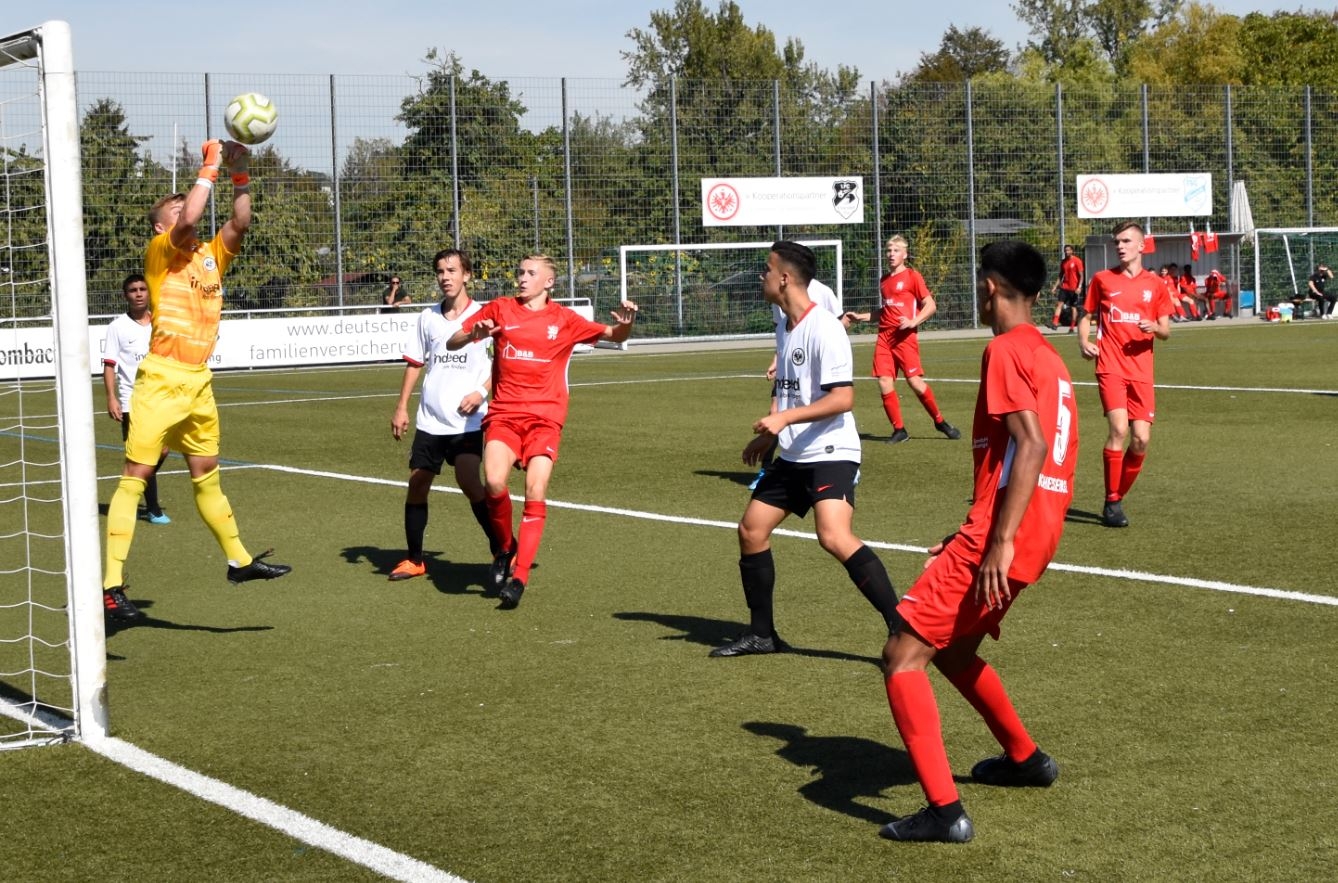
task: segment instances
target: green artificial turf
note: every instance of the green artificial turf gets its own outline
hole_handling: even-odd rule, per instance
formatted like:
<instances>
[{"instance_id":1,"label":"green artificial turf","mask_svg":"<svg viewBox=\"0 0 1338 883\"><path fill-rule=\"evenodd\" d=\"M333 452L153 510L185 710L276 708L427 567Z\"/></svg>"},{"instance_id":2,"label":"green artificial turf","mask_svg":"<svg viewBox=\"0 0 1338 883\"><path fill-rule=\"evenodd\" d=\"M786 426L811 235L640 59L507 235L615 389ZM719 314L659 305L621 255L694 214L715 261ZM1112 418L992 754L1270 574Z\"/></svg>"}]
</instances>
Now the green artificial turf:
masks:
<instances>
[{"instance_id":1,"label":"green artificial turf","mask_svg":"<svg viewBox=\"0 0 1338 883\"><path fill-rule=\"evenodd\" d=\"M1338 768L1332 758L1338 607L1105 575L1125 570L1338 597L1331 571L1338 464L1338 322L1272 326L1246 320L1180 329L1158 351L1158 418L1146 467L1126 502L1129 530L1099 527L1104 424L1091 374L1072 337L1053 337L1079 384L1081 457L1074 509L1056 560L1065 565L1025 592L985 654L998 668L1034 738L1061 763L1059 782L1044 792L989 789L963 780L973 762L998 750L981 721L935 674L946 745L978 834L967 846L887 844L876 829L924 801L890 717L877 665L883 624L812 538L777 537L777 624L795 654L710 660L706 652L746 623L733 526L748 499L740 451L767 405L766 350L597 353L572 362L572 404L538 563L520 609L506 613L481 594L488 548L459 494L432 495L427 578L392 584L384 576L403 555L402 508L408 444L393 442L388 427L402 370L386 366L218 375L227 468L222 481L252 552L272 545L294 573L278 582L229 587L218 548L195 514L181 460L172 458L160 483L171 526L139 525L129 565L130 594L152 618L151 625L114 632L108 642L112 734L155 754L471 880L1330 880L1338 871ZM11 880L364 880L374 873L115 765L78 746L0 752L8 835L0 841L0 866ZM956 527L970 492L969 432L982 339L925 340L923 360L945 416L965 430L961 442L941 438L904 384L898 383L911 442L892 447L861 342L855 416L866 441L855 528L869 542L925 547ZM899 591L915 580L922 554L880 550ZM99 420L99 474L119 472L118 427ZM1301 388L1329 394L1188 388Z\"/></svg>"}]
</instances>

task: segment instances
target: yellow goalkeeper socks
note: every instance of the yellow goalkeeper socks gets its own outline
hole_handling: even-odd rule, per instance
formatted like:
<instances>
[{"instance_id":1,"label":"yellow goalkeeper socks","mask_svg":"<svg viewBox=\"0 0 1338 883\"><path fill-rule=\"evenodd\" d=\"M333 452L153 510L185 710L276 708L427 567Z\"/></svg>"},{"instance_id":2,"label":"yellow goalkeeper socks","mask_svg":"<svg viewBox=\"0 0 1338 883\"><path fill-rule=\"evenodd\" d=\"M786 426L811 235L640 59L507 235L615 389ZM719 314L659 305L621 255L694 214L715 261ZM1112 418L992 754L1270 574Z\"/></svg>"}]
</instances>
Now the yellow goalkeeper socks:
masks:
<instances>
[{"instance_id":1,"label":"yellow goalkeeper socks","mask_svg":"<svg viewBox=\"0 0 1338 883\"><path fill-rule=\"evenodd\" d=\"M107 522L106 555L104 573L104 589L122 586L124 582L123 565L128 556L136 525L137 509L147 483L142 479L123 475L119 482L108 507Z\"/></svg>"},{"instance_id":2,"label":"yellow goalkeeper socks","mask_svg":"<svg viewBox=\"0 0 1338 883\"><path fill-rule=\"evenodd\" d=\"M221 489L219 470L216 468L207 474L193 479L195 503L202 519L212 532L229 561L242 568L251 563L252 558L240 540L239 533L229 501Z\"/></svg>"}]
</instances>

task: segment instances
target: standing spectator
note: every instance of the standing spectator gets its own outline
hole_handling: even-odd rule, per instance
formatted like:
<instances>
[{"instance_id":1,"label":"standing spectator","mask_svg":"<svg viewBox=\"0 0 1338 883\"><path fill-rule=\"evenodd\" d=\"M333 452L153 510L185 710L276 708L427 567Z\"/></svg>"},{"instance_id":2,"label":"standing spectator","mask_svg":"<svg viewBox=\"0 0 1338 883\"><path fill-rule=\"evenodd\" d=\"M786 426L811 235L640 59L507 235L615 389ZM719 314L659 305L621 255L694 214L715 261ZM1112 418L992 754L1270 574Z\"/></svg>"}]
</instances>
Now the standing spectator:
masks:
<instances>
[{"instance_id":1,"label":"standing spectator","mask_svg":"<svg viewBox=\"0 0 1338 883\"><path fill-rule=\"evenodd\" d=\"M133 396L135 418L126 439L124 471L108 508L103 600L108 618L133 624L146 618L125 594L124 567L134 534L136 507L167 443L186 455L198 512L228 559L226 578L232 584L284 576L292 567L263 561L269 551L253 557L241 541L230 502L221 490L219 463L220 429L208 360L217 342L223 295L222 277L239 251L252 219L247 149L237 142L212 140L203 144L203 163L189 194L174 194L157 201L148 214L155 235L146 249L145 266L152 318L151 350L139 366ZM231 168L232 215L210 242L200 242L196 231L224 162Z\"/></svg>"},{"instance_id":2,"label":"standing spectator","mask_svg":"<svg viewBox=\"0 0 1338 883\"><path fill-rule=\"evenodd\" d=\"M411 305L412 301L407 289L403 287L400 275L394 274L382 295L384 305L382 312L388 313L393 312L402 307Z\"/></svg>"},{"instance_id":3,"label":"standing spectator","mask_svg":"<svg viewBox=\"0 0 1338 883\"><path fill-rule=\"evenodd\" d=\"M777 329L775 395L770 413L752 424L755 436L743 450L743 463L753 466L773 444L778 444L779 458L763 473L738 526L740 579L750 615L749 629L741 637L710 652L715 658L780 652L787 648L775 630L772 606L775 572L769 537L791 512L802 518L812 508L820 546L842 563L851 581L882 615L890 633L898 625L896 594L880 558L852 533L854 494L859 472L860 440L851 411L854 400L852 349L841 321L809 299L808 290L815 267L814 252L799 243L780 241L773 244L761 282L764 298L781 309L786 319Z\"/></svg>"},{"instance_id":4,"label":"standing spectator","mask_svg":"<svg viewBox=\"0 0 1338 883\"><path fill-rule=\"evenodd\" d=\"M873 371L879 385L884 411L894 430L887 443L897 444L907 440L909 435L904 426L895 386L896 375L900 371L934 423L935 429L950 439L960 439L960 431L946 421L929 386L924 380L918 345L918 328L936 313L936 303L921 274L907 265L908 241L897 234L886 242L889 272L879 281L881 296L878 307L878 337L875 345ZM848 311L841 318L847 329L853 321L871 321L872 312L860 313Z\"/></svg>"},{"instance_id":5,"label":"standing spectator","mask_svg":"<svg viewBox=\"0 0 1338 883\"><path fill-rule=\"evenodd\" d=\"M1073 245L1064 245L1064 257L1060 267L1060 273L1051 290L1052 295L1058 294L1054 312L1050 326L1052 330L1058 330L1063 310L1067 307L1069 315L1069 333L1075 333L1080 308L1079 303L1085 271L1084 262L1076 255Z\"/></svg>"},{"instance_id":6,"label":"standing spectator","mask_svg":"<svg viewBox=\"0 0 1338 883\"><path fill-rule=\"evenodd\" d=\"M997 672L977 654L986 635L999 639L1001 621L1020 592L1042 576L1058 547L1072 495L1078 448L1078 415L1069 372L1060 356L1032 323L1032 311L1046 276L1044 258L1030 244L1001 240L982 249L977 287L979 313L995 335L984 351L973 427L974 490L970 510L957 532L931 548L929 563L896 609L905 623L887 642L883 652L886 691L893 718L929 805L882 827L880 835L891 840L965 842L973 837L973 824L961 804L941 733L941 720L927 668L931 662L978 712L1005 752L975 764L970 777L983 785L1047 787L1060 774L1056 762L1035 744L1019 717Z\"/></svg>"},{"instance_id":7,"label":"standing spectator","mask_svg":"<svg viewBox=\"0 0 1338 883\"><path fill-rule=\"evenodd\" d=\"M546 523L546 492L558 454L568 407L567 369L575 346L600 340L621 342L629 338L638 307L626 300L612 313L615 325L592 322L549 298L556 281L556 265L548 255L534 254L522 260L516 276L516 297L497 298L467 318L446 345L453 351L490 336L494 337L493 398L484 421L484 474L487 511L499 551L494 558L489 580L499 591L502 609L513 609L520 603ZM525 500L518 538L513 531L513 512L507 484L512 468L525 469Z\"/></svg>"},{"instance_id":8,"label":"standing spectator","mask_svg":"<svg viewBox=\"0 0 1338 883\"><path fill-rule=\"evenodd\" d=\"M444 249L432 259L442 301L420 313L416 330L403 355L406 365L399 398L390 423L393 437L399 441L408 429L408 402L426 365L427 373L417 412L409 465L410 473L404 509L404 528L408 555L389 574L389 580L405 580L426 574L423 545L428 518L428 495L435 477L441 473L443 463L453 467L456 481L489 541L492 555L500 551L491 533L480 470L483 447L482 417L487 413L486 401L492 385L492 363L486 341L469 344L458 357L447 352L446 344L465 320L482 308L468 296L467 285L472 276L472 265L466 253L456 249Z\"/></svg>"},{"instance_id":9,"label":"standing spectator","mask_svg":"<svg viewBox=\"0 0 1338 883\"><path fill-rule=\"evenodd\" d=\"M1338 292L1326 292L1326 283L1334 278L1333 272L1325 263L1320 263L1313 274L1309 277L1307 285L1309 292L1316 302L1320 317L1325 319L1332 318L1335 302L1338 301Z\"/></svg>"},{"instance_id":10,"label":"standing spectator","mask_svg":"<svg viewBox=\"0 0 1338 883\"><path fill-rule=\"evenodd\" d=\"M151 315L148 308L149 290L144 275L135 272L124 279L122 287L128 310L109 324L104 341L103 360L103 377L107 398L107 411L110 417L120 423L123 442L128 438L131 419L130 410L135 375L140 363L148 353L151 330ZM153 524L169 524L171 520L161 507L156 477L169 452L166 447L146 482L144 492L144 507L136 516Z\"/></svg>"},{"instance_id":11,"label":"standing spectator","mask_svg":"<svg viewBox=\"0 0 1338 883\"><path fill-rule=\"evenodd\" d=\"M1112 233L1120 265L1094 274L1089 287L1078 333L1082 358L1096 361L1096 373L1101 401L1108 423L1108 436L1103 450L1105 493L1102 521L1107 527L1127 527L1129 523L1121 503L1141 471L1147 452L1155 410L1153 341L1169 339L1172 305L1160 278L1142 267L1143 228L1135 222L1123 222ZM1098 328L1098 341L1091 341L1091 326L1094 318ZM1185 265L1191 279L1193 269Z\"/></svg>"},{"instance_id":12,"label":"standing spectator","mask_svg":"<svg viewBox=\"0 0 1338 883\"><path fill-rule=\"evenodd\" d=\"M1224 301L1224 309L1223 318L1228 319L1232 318L1233 310L1232 302L1226 277L1218 269L1214 268L1206 275L1204 296L1207 304L1207 319L1216 320L1216 306L1219 301Z\"/></svg>"}]
</instances>

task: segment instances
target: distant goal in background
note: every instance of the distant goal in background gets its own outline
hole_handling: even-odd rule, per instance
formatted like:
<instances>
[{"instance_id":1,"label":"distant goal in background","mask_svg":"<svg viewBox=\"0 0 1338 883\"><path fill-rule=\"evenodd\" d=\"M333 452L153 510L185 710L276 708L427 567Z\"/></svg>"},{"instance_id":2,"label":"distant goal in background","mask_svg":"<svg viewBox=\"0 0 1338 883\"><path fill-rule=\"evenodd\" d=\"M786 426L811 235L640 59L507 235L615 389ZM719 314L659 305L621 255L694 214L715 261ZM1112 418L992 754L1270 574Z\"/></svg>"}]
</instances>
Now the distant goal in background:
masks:
<instances>
[{"instance_id":1,"label":"distant goal in background","mask_svg":"<svg viewBox=\"0 0 1338 883\"><path fill-rule=\"evenodd\" d=\"M653 340L694 339L725 339L774 334L772 308L762 298L760 276L765 266L772 241L758 242L623 245L619 248L618 267L622 299L636 302L639 309L637 328L631 343ZM843 303L843 242L839 240L799 240L814 251L818 262L816 278L830 286L836 293L839 303Z\"/></svg>"}]
</instances>

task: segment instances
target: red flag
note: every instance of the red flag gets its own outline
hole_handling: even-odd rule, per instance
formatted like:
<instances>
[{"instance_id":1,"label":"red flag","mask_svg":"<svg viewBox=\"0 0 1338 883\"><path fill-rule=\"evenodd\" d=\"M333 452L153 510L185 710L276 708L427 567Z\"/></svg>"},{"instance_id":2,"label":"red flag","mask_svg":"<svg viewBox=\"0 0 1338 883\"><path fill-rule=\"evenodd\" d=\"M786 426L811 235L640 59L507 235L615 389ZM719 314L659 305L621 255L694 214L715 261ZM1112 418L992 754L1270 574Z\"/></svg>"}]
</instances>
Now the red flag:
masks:
<instances>
[{"instance_id":1,"label":"red flag","mask_svg":"<svg viewBox=\"0 0 1338 883\"><path fill-rule=\"evenodd\" d=\"M1218 235L1210 231L1204 235L1204 251L1209 254L1216 253L1219 249Z\"/></svg>"},{"instance_id":2,"label":"red flag","mask_svg":"<svg viewBox=\"0 0 1338 883\"><path fill-rule=\"evenodd\" d=\"M1150 234L1145 235L1142 251L1143 254L1150 254L1155 253L1156 248L1154 235Z\"/></svg>"},{"instance_id":3,"label":"red flag","mask_svg":"<svg viewBox=\"0 0 1338 883\"><path fill-rule=\"evenodd\" d=\"M1202 234L1197 232L1191 231L1190 236L1190 251L1192 260L1198 260L1200 256L1200 246Z\"/></svg>"}]
</instances>

